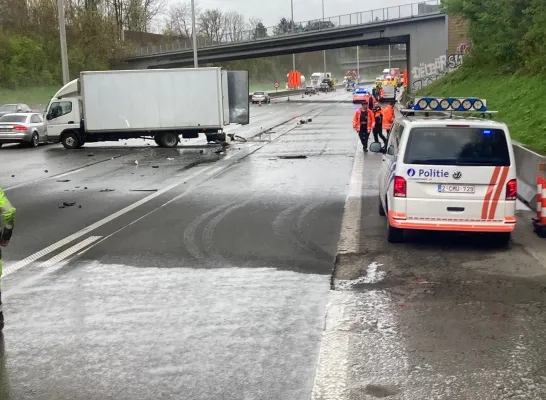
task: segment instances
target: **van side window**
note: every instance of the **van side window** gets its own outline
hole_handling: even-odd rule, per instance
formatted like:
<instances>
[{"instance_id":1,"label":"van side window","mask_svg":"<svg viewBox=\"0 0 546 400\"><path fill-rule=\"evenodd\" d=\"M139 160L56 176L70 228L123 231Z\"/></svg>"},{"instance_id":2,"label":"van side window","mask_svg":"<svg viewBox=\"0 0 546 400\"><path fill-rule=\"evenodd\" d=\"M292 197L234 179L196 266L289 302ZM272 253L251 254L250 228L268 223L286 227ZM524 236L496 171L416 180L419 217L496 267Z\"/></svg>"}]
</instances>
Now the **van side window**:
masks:
<instances>
[{"instance_id":1,"label":"van side window","mask_svg":"<svg viewBox=\"0 0 546 400\"><path fill-rule=\"evenodd\" d=\"M61 101L59 102L55 102L51 104L50 110L49 112L52 118L52 119L61 117L62 116L68 114L72 111L72 102Z\"/></svg>"},{"instance_id":2,"label":"van side window","mask_svg":"<svg viewBox=\"0 0 546 400\"><path fill-rule=\"evenodd\" d=\"M398 151L401 137L403 130L403 126L399 124L395 123L391 131L388 144L387 150L387 154L393 156L398 154Z\"/></svg>"}]
</instances>

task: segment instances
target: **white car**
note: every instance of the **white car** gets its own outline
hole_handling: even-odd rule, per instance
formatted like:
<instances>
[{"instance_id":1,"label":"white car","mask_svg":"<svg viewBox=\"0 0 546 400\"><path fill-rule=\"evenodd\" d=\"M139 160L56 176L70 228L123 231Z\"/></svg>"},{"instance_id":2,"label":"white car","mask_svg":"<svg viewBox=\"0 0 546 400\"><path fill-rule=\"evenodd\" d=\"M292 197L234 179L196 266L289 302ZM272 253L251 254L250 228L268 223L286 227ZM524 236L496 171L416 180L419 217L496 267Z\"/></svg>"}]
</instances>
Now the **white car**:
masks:
<instances>
[{"instance_id":1,"label":"white car","mask_svg":"<svg viewBox=\"0 0 546 400\"><path fill-rule=\"evenodd\" d=\"M500 244L507 244L515 227L517 185L515 161L508 127L503 123L481 118L457 117L448 115L435 117L421 117L419 112L415 112L414 116L395 119L386 148L376 142L371 144L370 151L383 153L379 177L379 214L387 217L387 237L389 242L399 242L403 240L404 230L427 230L495 233ZM450 99L439 99L433 105L446 101ZM464 102L458 98L458 105Z\"/></svg>"},{"instance_id":2,"label":"white car","mask_svg":"<svg viewBox=\"0 0 546 400\"><path fill-rule=\"evenodd\" d=\"M268 93L266 92L258 91L253 93L251 100L253 104L258 103L270 103L271 101L271 99Z\"/></svg>"}]
</instances>

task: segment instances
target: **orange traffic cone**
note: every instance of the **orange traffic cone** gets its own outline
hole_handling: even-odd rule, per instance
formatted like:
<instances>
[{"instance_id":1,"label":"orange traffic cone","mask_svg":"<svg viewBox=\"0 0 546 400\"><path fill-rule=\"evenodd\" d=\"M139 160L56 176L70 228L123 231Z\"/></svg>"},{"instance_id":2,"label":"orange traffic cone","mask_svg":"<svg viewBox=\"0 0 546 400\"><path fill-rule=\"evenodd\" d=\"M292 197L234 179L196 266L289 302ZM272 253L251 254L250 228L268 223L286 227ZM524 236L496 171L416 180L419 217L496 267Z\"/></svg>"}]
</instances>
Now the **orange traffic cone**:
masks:
<instances>
[{"instance_id":1,"label":"orange traffic cone","mask_svg":"<svg viewBox=\"0 0 546 400\"><path fill-rule=\"evenodd\" d=\"M537 196L536 207L537 221L541 221L542 213L542 197L543 183L543 179L541 175L537 175Z\"/></svg>"}]
</instances>

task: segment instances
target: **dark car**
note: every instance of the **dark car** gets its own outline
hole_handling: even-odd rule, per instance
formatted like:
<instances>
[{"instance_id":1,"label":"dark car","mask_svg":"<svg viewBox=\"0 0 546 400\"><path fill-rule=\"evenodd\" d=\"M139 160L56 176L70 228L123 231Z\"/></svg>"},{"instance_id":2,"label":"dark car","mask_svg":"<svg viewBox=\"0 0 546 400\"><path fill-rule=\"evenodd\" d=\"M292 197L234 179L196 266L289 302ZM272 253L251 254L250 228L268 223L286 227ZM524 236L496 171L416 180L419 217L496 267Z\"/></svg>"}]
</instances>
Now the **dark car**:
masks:
<instances>
[{"instance_id":1,"label":"dark car","mask_svg":"<svg viewBox=\"0 0 546 400\"><path fill-rule=\"evenodd\" d=\"M315 87L311 86L306 86L305 90L305 94L308 95L312 95L316 94L316 90Z\"/></svg>"},{"instance_id":2,"label":"dark car","mask_svg":"<svg viewBox=\"0 0 546 400\"><path fill-rule=\"evenodd\" d=\"M5 104L0 106L0 117L7 114L18 113L25 113L32 112L28 105L24 104Z\"/></svg>"},{"instance_id":3,"label":"dark car","mask_svg":"<svg viewBox=\"0 0 546 400\"><path fill-rule=\"evenodd\" d=\"M333 90L334 84L333 86L333 81L330 79L327 78L323 79L320 85L320 90L324 92L328 92L332 90Z\"/></svg>"}]
</instances>

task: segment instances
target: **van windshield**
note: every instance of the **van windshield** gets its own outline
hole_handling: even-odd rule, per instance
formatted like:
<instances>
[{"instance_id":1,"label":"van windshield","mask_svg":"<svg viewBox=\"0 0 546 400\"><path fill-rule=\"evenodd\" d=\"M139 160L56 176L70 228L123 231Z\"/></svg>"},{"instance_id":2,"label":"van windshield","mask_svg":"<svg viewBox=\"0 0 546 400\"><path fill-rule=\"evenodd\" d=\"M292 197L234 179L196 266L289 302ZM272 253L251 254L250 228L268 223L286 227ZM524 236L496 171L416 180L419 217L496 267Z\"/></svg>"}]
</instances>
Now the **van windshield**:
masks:
<instances>
[{"instance_id":1,"label":"van windshield","mask_svg":"<svg viewBox=\"0 0 546 400\"><path fill-rule=\"evenodd\" d=\"M501 129L460 127L423 127L410 130L404 161L407 164L444 165L489 166L510 166L510 158L505 132Z\"/></svg>"}]
</instances>

